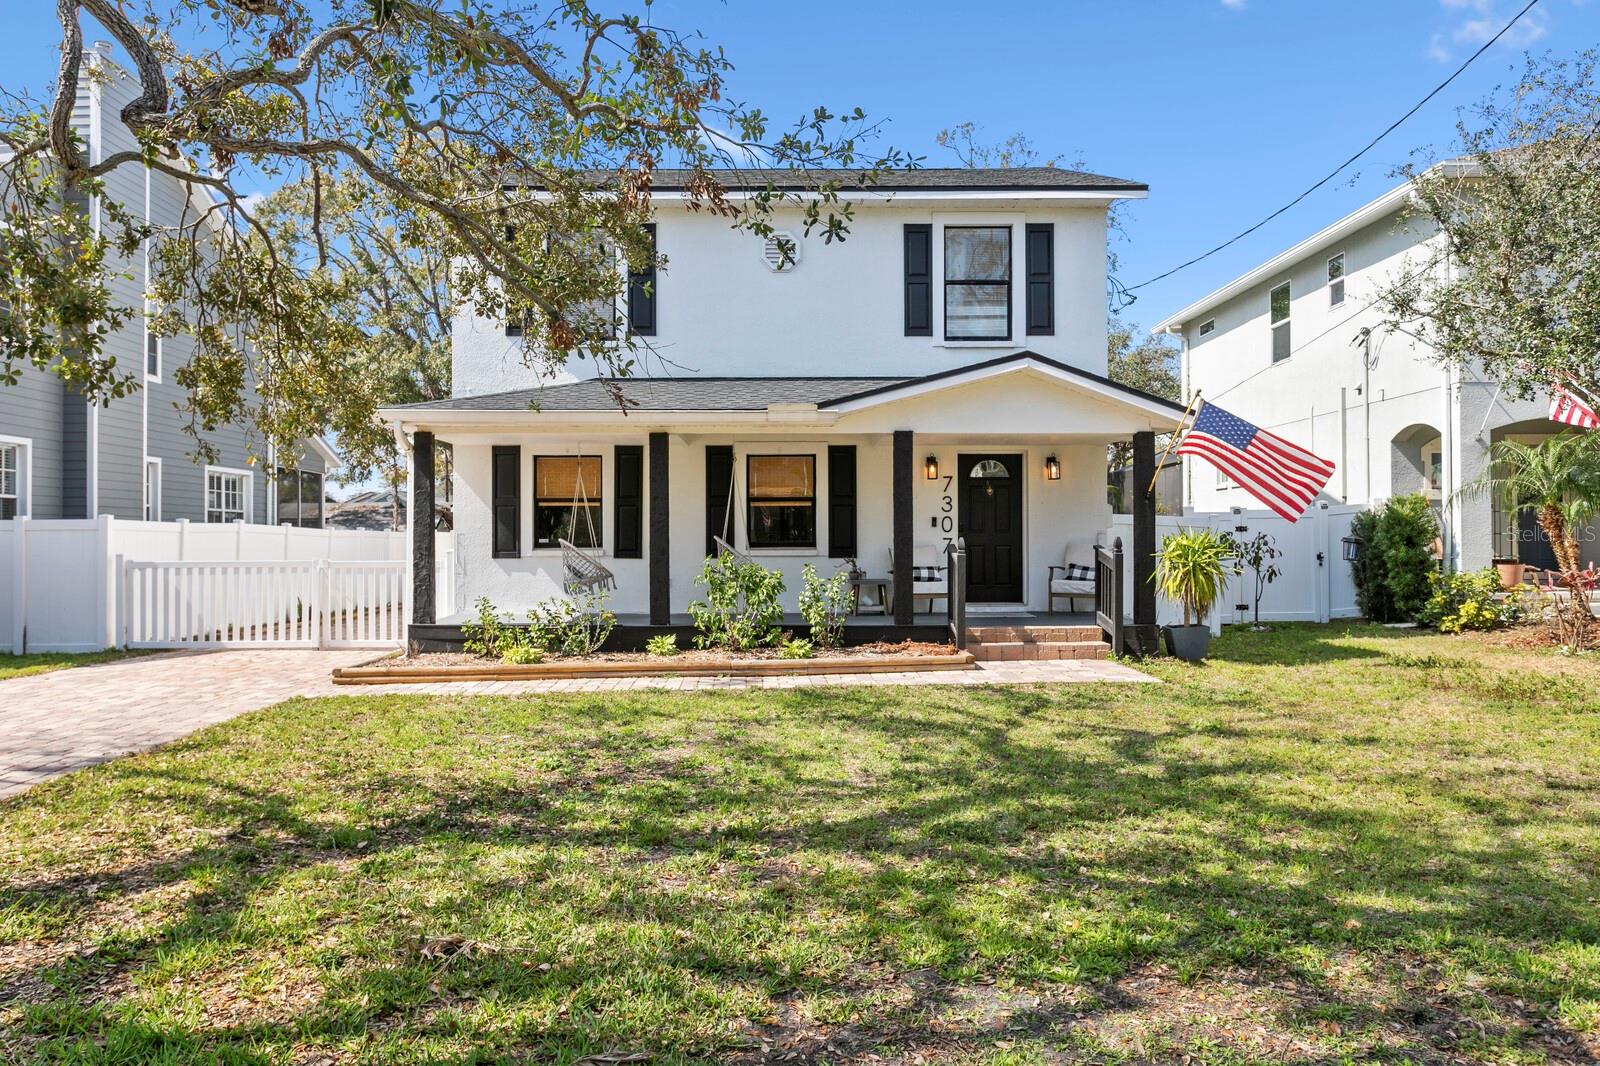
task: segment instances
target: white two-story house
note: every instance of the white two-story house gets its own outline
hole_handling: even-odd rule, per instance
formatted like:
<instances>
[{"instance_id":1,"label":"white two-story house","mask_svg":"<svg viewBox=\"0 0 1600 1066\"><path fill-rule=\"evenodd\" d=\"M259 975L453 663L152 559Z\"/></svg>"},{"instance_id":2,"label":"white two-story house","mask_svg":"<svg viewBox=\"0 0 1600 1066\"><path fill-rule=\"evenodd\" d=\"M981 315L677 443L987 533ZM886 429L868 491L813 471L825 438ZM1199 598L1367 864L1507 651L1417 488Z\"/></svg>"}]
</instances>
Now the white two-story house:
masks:
<instances>
[{"instance_id":1,"label":"white two-story house","mask_svg":"<svg viewBox=\"0 0 1600 1066\"><path fill-rule=\"evenodd\" d=\"M1372 504L1403 494L1422 492L1434 503L1441 521L1443 558L1451 568L1478 569L1497 559L1517 559L1540 568L1555 568L1553 553L1530 513L1509 514L1489 496L1460 492L1484 475L1492 442L1509 438L1533 442L1563 429L1548 419L1549 398L1515 401L1482 374L1441 364L1413 331L1385 326L1378 295L1400 278L1449 269L1436 228L1413 207L1409 185L1399 186L1159 322L1154 329L1181 337L1184 389L1316 452L1338 467L1324 495L1335 503ZM1206 463L1189 459L1185 471L1186 507L1203 512L1260 506ZM1600 544L1584 536L1585 561L1600 558ZM1469 163L1442 163L1470 180Z\"/></svg>"},{"instance_id":2,"label":"white two-story house","mask_svg":"<svg viewBox=\"0 0 1600 1066\"><path fill-rule=\"evenodd\" d=\"M1106 218L1114 201L1146 195L1141 184L1061 169L907 170L845 193L856 209L847 241L828 245L802 237L799 211L776 219L797 247L789 264L761 239L687 205L680 173L656 173L653 234L663 268L631 279L619 317L674 369L618 383L632 405L621 410L603 379L540 381L523 365L514 326L467 315L455 324L454 397L382 412L415 451L413 495L423 509L434 490L423 456L441 441L453 448L456 569L452 602L435 604L429 538L414 538L413 638L443 634L480 596L513 613L563 592L563 538L585 549L616 576L610 607L628 621L667 626L700 594L693 581L719 539L786 574L791 608L805 563L829 575L851 559L870 576L941 564L948 544L960 537L968 550L968 602L1019 611L1049 611L1053 565L1100 538L1112 519L1106 496L1106 445L1131 439L1150 470L1153 434L1174 428L1182 408L1106 379ZM936 604L906 582L893 582L889 606L894 625L911 627ZM1154 545L1154 509L1135 508L1141 544L1129 567L1146 575ZM1154 622L1154 595L1134 594L1134 614Z\"/></svg>"}]
</instances>

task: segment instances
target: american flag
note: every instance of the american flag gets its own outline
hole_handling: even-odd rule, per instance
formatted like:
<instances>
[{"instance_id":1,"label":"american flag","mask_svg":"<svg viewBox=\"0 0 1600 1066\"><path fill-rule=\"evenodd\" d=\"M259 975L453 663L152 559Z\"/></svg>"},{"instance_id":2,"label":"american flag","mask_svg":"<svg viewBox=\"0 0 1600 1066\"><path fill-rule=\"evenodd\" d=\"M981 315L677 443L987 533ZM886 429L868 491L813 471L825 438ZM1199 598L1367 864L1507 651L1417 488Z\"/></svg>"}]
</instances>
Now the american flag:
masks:
<instances>
[{"instance_id":1,"label":"american flag","mask_svg":"<svg viewBox=\"0 0 1600 1066\"><path fill-rule=\"evenodd\" d=\"M1295 522L1332 477L1335 465L1210 403L1204 403L1193 425L1177 447L1177 453L1203 457L1273 511L1290 522Z\"/></svg>"},{"instance_id":2,"label":"american flag","mask_svg":"<svg viewBox=\"0 0 1600 1066\"><path fill-rule=\"evenodd\" d=\"M1600 426L1600 417L1588 404L1561 385L1557 385L1552 395L1549 418L1555 422L1585 429L1593 429Z\"/></svg>"}]
</instances>

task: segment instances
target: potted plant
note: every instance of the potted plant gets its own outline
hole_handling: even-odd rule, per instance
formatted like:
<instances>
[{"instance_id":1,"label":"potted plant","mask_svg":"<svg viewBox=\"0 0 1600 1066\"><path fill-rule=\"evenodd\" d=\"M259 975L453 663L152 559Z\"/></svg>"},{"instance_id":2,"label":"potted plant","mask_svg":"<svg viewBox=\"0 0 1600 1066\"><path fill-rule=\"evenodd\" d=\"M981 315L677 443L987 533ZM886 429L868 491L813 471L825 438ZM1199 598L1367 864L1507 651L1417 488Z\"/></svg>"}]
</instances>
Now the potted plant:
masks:
<instances>
[{"instance_id":1,"label":"potted plant","mask_svg":"<svg viewBox=\"0 0 1600 1066\"><path fill-rule=\"evenodd\" d=\"M1169 653L1185 661L1197 662L1205 658L1209 650L1210 630L1205 621L1211 610L1225 592L1228 575L1239 572L1235 560L1238 549L1230 537L1208 528L1183 529L1166 538L1157 554L1156 585L1162 595L1180 604L1183 612L1183 625L1165 627L1163 631Z\"/></svg>"},{"instance_id":2,"label":"potted plant","mask_svg":"<svg viewBox=\"0 0 1600 1066\"><path fill-rule=\"evenodd\" d=\"M1492 562L1498 573L1501 586L1504 591L1514 591L1523 584L1524 576L1524 565L1520 560L1505 558L1497 558Z\"/></svg>"}]
</instances>

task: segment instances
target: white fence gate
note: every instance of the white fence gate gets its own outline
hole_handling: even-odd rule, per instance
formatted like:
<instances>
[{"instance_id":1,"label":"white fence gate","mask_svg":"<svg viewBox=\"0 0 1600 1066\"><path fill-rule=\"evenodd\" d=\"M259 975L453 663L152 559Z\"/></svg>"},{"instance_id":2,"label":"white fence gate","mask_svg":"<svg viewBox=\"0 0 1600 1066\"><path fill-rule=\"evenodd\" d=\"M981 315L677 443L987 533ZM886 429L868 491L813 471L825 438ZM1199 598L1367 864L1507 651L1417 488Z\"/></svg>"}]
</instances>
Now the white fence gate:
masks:
<instances>
[{"instance_id":1,"label":"white fence gate","mask_svg":"<svg viewBox=\"0 0 1600 1066\"><path fill-rule=\"evenodd\" d=\"M207 562L131 561L123 563L122 644L134 648L264 647L346 648L399 646L404 640L406 564L402 561L319 561Z\"/></svg>"}]
</instances>

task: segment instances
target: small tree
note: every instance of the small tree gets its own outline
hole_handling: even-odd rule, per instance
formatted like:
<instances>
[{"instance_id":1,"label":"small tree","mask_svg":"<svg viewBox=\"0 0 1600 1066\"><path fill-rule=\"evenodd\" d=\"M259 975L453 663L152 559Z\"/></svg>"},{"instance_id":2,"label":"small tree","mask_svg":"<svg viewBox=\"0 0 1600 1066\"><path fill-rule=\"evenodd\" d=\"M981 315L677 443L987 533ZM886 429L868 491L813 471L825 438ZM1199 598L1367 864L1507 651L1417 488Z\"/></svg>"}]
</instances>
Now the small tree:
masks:
<instances>
[{"instance_id":1,"label":"small tree","mask_svg":"<svg viewBox=\"0 0 1600 1066\"><path fill-rule=\"evenodd\" d=\"M1258 631L1264 628L1260 622L1260 604L1267 587L1283 573L1276 561L1283 556L1272 535L1261 532L1250 540L1238 543L1236 556L1241 565L1249 570L1253 577L1253 629Z\"/></svg>"},{"instance_id":2,"label":"small tree","mask_svg":"<svg viewBox=\"0 0 1600 1066\"><path fill-rule=\"evenodd\" d=\"M1430 576L1438 568L1432 551L1439 534L1438 522L1426 497L1419 493L1394 498L1387 503L1379 514L1375 536L1369 548L1382 556L1388 594L1395 614L1406 621L1413 621L1422 616L1432 592Z\"/></svg>"}]
</instances>

